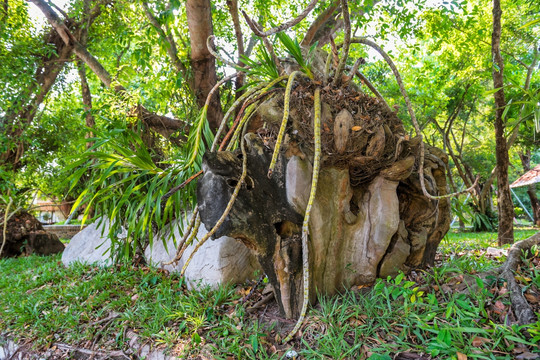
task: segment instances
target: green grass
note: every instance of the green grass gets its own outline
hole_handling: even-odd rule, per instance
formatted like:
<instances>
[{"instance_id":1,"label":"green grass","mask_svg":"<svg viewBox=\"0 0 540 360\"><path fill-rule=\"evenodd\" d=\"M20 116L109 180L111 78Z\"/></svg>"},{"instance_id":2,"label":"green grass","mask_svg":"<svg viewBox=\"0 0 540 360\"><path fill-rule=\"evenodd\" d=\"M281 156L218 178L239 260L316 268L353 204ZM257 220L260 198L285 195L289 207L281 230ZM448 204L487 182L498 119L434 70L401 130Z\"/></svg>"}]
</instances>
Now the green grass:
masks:
<instances>
[{"instance_id":1,"label":"green grass","mask_svg":"<svg viewBox=\"0 0 540 360\"><path fill-rule=\"evenodd\" d=\"M273 324L257 322L257 314L249 315L239 300L245 287L225 287L215 290L187 291L181 278L155 269L123 265L107 268L77 264L68 268L63 267L59 256L46 257L32 256L24 258L0 260L0 333L22 341L32 341L37 348L45 348L56 342L63 342L88 348L93 342L98 349L126 349L128 341L125 337L128 329L135 331L143 342L149 342L187 358L199 354L218 359L281 359L289 348L293 348L305 359L390 359L399 352L423 353L439 359L457 359L460 352L470 359L512 359L524 351L538 351L533 342L540 342L540 323L521 328L508 317L509 297L504 291L504 283L485 284L472 280L472 286L481 285L470 294L463 285L467 278L464 274L472 274L499 265L504 257L496 259L484 255L485 247L496 245L496 233L450 233L441 245L436 267L391 279L380 279L369 289L354 289L336 297L321 297L318 305L310 311L301 336L288 346L282 346ZM522 267L525 289L540 292L540 266L536 258ZM516 240L531 236L535 231L516 231Z\"/></svg>"}]
</instances>

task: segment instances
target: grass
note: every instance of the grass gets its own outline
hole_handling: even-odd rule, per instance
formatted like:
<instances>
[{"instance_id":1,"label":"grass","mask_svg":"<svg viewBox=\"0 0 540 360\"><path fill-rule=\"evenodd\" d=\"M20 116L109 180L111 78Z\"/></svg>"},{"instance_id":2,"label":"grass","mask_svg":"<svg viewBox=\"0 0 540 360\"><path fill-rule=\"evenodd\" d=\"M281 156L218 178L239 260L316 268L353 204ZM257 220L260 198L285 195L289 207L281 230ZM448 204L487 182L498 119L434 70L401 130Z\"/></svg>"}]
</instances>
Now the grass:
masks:
<instances>
[{"instance_id":1,"label":"grass","mask_svg":"<svg viewBox=\"0 0 540 360\"><path fill-rule=\"evenodd\" d=\"M402 274L393 279L380 279L370 288L354 289L336 297L320 297L319 304L310 311L300 338L287 346L280 345L276 324L257 321L258 314L250 314L240 300L249 290L249 286L225 287L214 290L187 291L181 278L156 269L123 265L107 268L77 264L68 268L63 267L59 256L43 257L34 256L0 260L0 333L23 342L30 342L37 348L46 348L57 342L98 349L126 349L129 340L126 335L128 329L137 333L141 342L150 342L184 358L201 356L218 359L281 359L291 347L305 359L391 359L395 354L406 352L444 359L504 359L513 359L520 355L534 356L540 337L540 322L520 328L512 318L509 297L503 283L495 281L487 285L478 282L479 287L473 292L463 291L466 278L463 274L473 274L499 264L505 257L494 258L485 254L485 247L496 245L496 234L450 233L441 244L437 266L427 271L416 271L406 276ZM540 261L533 257L522 267L521 280L528 297L540 293ZM531 236L535 230L516 231L516 240Z\"/></svg>"}]
</instances>

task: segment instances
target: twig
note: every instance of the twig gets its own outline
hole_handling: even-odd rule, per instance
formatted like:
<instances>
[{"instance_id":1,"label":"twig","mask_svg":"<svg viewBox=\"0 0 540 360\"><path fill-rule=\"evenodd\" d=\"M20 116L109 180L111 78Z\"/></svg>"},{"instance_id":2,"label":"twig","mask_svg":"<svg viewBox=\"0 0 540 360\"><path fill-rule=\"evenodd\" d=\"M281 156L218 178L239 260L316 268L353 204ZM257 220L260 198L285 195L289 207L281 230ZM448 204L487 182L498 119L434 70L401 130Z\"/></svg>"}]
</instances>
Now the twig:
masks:
<instances>
[{"instance_id":1,"label":"twig","mask_svg":"<svg viewBox=\"0 0 540 360\"><path fill-rule=\"evenodd\" d=\"M255 30L252 29L254 33L260 37L266 37L288 29L294 26L304 19L314 8L319 0L312 0L304 10L297 17L293 19L283 23L275 28L270 29L266 31L262 31L261 29L255 28ZM253 25L254 21L243 11L242 12L243 16L248 24L252 23Z\"/></svg>"},{"instance_id":2,"label":"twig","mask_svg":"<svg viewBox=\"0 0 540 360\"><path fill-rule=\"evenodd\" d=\"M342 13L343 15L345 30L345 36L342 50L342 54L333 80L333 85L336 86L341 82L341 75L345 67L346 62L348 58L349 51L351 40L351 31L350 16L348 6L348 0L341 0Z\"/></svg>"},{"instance_id":3,"label":"twig","mask_svg":"<svg viewBox=\"0 0 540 360\"><path fill-rule=\"evenodd\" d=\"M166 202L170 196L171 196L178 191L186 186L203 173L203 170L200 170L200 171L196 173L190 177L186 180L184 182L168 191L162 198L162 203Z\"/></svg>"},{"instance_id":4,"label":"twig","mask_svg":"<svg viewBox=\"0 0 540 360\"><path fill-rule=\"evenodd\" d=\"M211 42L215 39L215 35L210 35L207 39L207 46L208 50L210 53L212 55L217 59L229 66L236 69L238 66L237 64L230 61L221 56L215 49L214 51L214 47Z\"/></svg>"},{"instance_id":5,"label":"twig","mask_svg":"<svg viewBox=\"0 0 540 360\"><path fill-rule=\"evenodd\" d=\"M283 343L290 341L300 328L305 318L309 301L309 285L310 281L309 258L308 235L309 237L309 222L312 208L316 193L320 166L321 152L321 140L320 127L321 111L320 88L315 89L314 100L315 111L314 120L314 136L315 140L314 159L312 180L310 194L304 218L302 229L302 246L303 268L303 281L304 293L303 304L299 319L293 329L283 341Z\"/></svg>"},{"instance_id":6,"label":"twig","mask_svg":"<svg viewBox=\"0 0 540 360\"><path fill-rule=\"evenodd\" d=\"M418 170L421 187L423 193L428 199L436 200L448 198L460 195L469 192L473 192L479 180L479 176L471 187L459 192L438 196L434 196L428 193L425 185L424 172L424 166L425 150L422 133L412 107L411 103L399 72L389 55L380 47L375 43L370 40L363 38L354 38L350 40L353 43L359 43L367 45L371 47L381 54L393 72L401 92L404 98L407 108L417 134L420 138L420 149L419 170Z\"/></svg>"},{"instance_id":7,"label":"twig","mask_svg":"<svg viewBox=\"0 0 540 360\"><path fill-rule=\"evenodd\" d=\"M269 53L279 72L281 75L284 71L284 70L279 59L276 55L272 45L266 36L262 36L261 38L265 47ZM248 17L244 10L242 11L243 15L251 30L256 34L261 32L261 26L256 22Z\"/></svg>"},{"instance_id":8,"label":"twig","mask_svg":"<svg viewBox=\"0 0 540 360\"><path fill-rule=\"evenodd\" d=\"M392 110L382 95L369 80L361 72L357 71L356 72L356 76L360 78L360 79L371 91L385 106L389 111L393 111Z\"/></svg>"},{"instance_id":9,"label":"twig","mask_svg":"<svg viewBox=\"0 0 540 360\"><path fill-rule=\"evenodd\" d=\"M251 298L251 297L255 292L255 291L257 288L261 283L265 277L264 275L262 276L261 276L257 282L252 288L248 295L247 295L243 298L241 302L244 303Z\"/></svg>"}]
</instances>

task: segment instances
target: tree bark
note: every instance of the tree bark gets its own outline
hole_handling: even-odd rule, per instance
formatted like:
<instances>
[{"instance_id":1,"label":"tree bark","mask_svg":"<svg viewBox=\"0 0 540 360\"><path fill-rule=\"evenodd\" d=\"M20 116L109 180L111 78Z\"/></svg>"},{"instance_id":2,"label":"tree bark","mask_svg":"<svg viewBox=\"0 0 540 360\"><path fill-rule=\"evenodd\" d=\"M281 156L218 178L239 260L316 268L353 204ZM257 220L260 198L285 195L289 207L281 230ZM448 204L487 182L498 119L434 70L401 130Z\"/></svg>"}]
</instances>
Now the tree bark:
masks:
<instances>
[{"instance_id":1,"label":"tree bark","mask_svg":"<svg viewBox=\"0 0 540 360\"><path fill-rule=\"evenodd\" d=\"M187 20L191 44L191 59L194 83L194 90L198 106L202 108L206 101L208 95L217 82L215 58L211 55L207 48L207 40L213 33L211 10L210 0L187 0L186 5ZM219 94L216 92L209 105L207 111L207 118L211 129L216 130L219 126L223 117Z\"/></svg>"},{"instance_id":2,"label":"tree bark","mask_svg":"<svg viewBox=\"0 0 540 360\"><path fill-rule=\"evenodd\" d=\"M499 224L498 235L498 242L500 246L504 244L510 244L514 242L513 226L514 214L513 205L509 185L508 175L509 159L507 143L504 134L505 125L503 117L504 108L506 104L503 86L504 86L503 75L504 65L500 50L501 26L501 17L502 13L500 0L493 0L493 19L492 48L493 68L492 73L494 88L499 90L494 94L496 111L495 116L496 157L498 171L497 172Z\"/></svg>"}]
</instances>

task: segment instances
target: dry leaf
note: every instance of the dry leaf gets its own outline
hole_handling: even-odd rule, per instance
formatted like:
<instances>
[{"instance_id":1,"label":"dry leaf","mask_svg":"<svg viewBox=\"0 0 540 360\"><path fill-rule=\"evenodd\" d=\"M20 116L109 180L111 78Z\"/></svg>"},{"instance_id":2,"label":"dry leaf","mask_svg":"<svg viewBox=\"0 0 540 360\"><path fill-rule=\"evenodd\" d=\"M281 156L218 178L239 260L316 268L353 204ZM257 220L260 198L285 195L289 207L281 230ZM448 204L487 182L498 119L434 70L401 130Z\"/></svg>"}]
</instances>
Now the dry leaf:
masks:
<instances>
[{"instance_id":1,"label":"dry leaf","mask_svg":"<svg viewBox=\"0 0 540 360\"><path fill-rule=\"evenodd\" d=\"M358 126L353 126L351 129L351 130L356 132L357 131L361 130L362 128L363 127L356 125Z\"/></svg>"},{"instance_id":2,"label":"dry leaf","mask_svg":"<svg viewBox=\"0 0 540 360\"><path fill-rule=\"evenodd\" d=\"M465 354L458 352L455 354L457 355L457 359L460 360L467 360L467 356Z\"/></svg>"},{"instance_id":3,"label":"dry leaf","mask_svg":"<svg viewBox=\"0 0 540 360\"><path fill-rule=\"evenodd\" d=\"M492 340L486 338L475 336L472 341L472 345L475 347L481 347L483 344L488 343Z\"/></svg>"},{"instance_id":4,"label":"dry leaf","mask_svg":"<svg viewBox=\"0 0 540 360\"><path fill-rule=\"evenodd\" d=\"M533 303L535 304L539 302L539 301L538 297L532 294L526 293L524 295L527 300L529 303Z\"/></svg>"}]
</instances>

